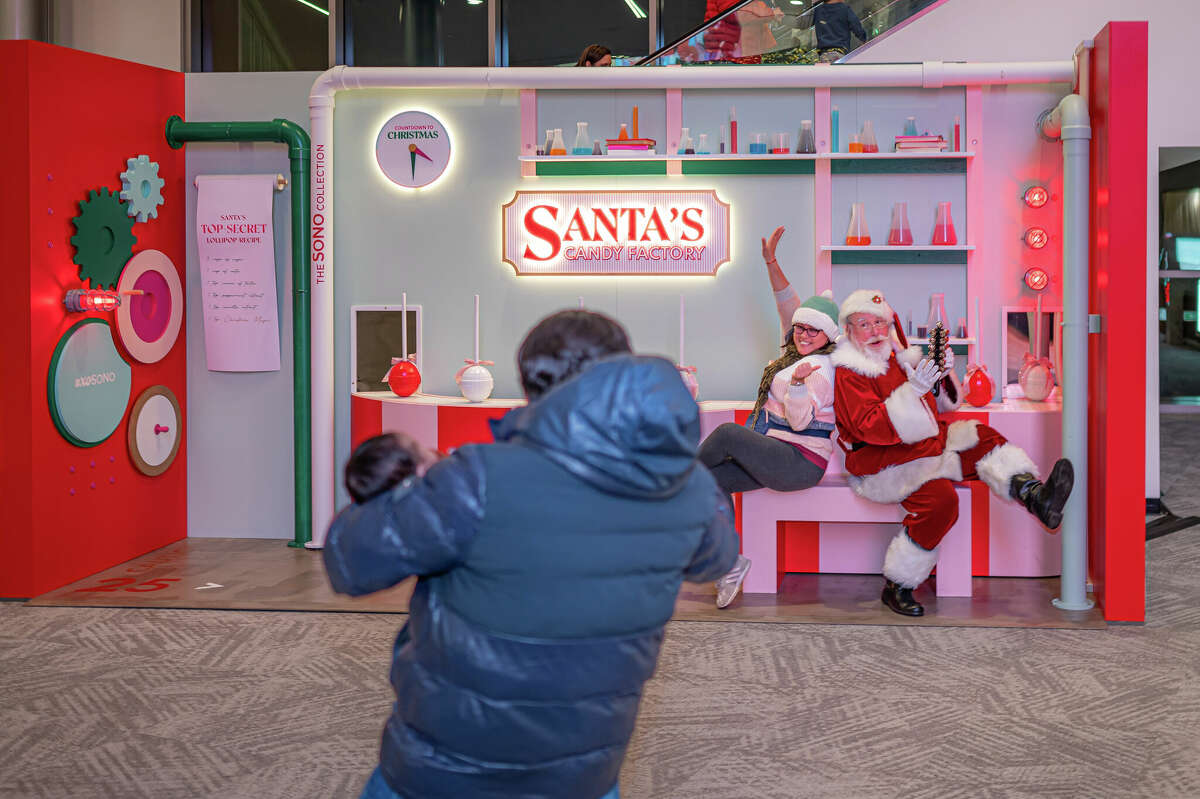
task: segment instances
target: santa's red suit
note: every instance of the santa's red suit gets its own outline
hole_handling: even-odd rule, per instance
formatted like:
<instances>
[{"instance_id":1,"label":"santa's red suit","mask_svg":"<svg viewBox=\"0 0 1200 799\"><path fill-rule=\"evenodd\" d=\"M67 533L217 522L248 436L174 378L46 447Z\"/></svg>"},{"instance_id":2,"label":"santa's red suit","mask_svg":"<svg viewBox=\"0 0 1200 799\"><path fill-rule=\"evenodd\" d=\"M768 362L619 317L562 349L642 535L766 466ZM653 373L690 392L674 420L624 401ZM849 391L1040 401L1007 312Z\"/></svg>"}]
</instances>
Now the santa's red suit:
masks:
<instances>
[{"instance_id":1,"label":"santa's red suit","mask_svg":"<svg viewBox=\"0 0 1200 799\"><path fill-rule=\"evenodd\" d=\"M904 528L888 547L883 570L885 577L901 586L914 589L928 577L937 559L937 545L957 520L958 502L951 481L981 479L1000 497L1009 499L1011 478L1021 474L1037 475L1037 468L1028 455L993 429L976 421L939 422L935 414L956 409L962 401L956 377L936 398L931 391L920 395L902 365L914 366L923 356L918 346L893 352L885 362L865 353L846 335L830 358L835 366L835 401L836 423L852 487L859 495L880 503L900 503L909 513L903 522ZM843 315L875 309L849 310L843 306Z\"/></svg>"}]
</instances>

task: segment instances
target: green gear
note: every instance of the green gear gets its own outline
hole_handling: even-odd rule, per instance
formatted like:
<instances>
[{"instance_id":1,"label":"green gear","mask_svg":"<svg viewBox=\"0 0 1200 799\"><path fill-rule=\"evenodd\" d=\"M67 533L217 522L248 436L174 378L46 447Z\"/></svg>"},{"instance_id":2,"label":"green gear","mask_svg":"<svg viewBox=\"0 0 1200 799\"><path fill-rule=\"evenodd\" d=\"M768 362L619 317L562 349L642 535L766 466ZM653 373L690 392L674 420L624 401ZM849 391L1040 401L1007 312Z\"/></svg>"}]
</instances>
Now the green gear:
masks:
<instances>
[{"instance_id":1,"label":"green gear","mask_svg":"<svg viewBox=\"0 0 1200 799\"><path fill-rule=\"evenodd\" d=\"M73 260L79 267L79 280L89 280L91 289L102 288L115 289L120 274L131 255L136 239L132 232L135 219L129 216L124 203L107 187L89 192L89 199L80 202L80 215L71 219L77 232L69 239L77 250Z\"/></svg>"}]
</instances>

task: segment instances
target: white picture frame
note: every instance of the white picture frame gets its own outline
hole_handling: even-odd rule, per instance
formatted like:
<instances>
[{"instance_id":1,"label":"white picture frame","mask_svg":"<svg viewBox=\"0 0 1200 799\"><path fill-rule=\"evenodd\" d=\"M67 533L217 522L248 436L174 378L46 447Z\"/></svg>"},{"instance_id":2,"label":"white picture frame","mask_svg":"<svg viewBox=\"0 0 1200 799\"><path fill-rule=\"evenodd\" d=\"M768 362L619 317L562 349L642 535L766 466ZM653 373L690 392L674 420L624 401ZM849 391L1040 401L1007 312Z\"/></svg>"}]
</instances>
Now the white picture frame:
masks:
<instances>
[{"instance_id":1,"label":"white picture frame","mask_svg":"<svg viewBox=\"0 0 1200 799\"><path fill-rule=\"evenodd\" d=\"M358 367L358 314L364 311L383 312L394 312L398 315L405 309L400 303L382 305L370 304L352 305L350 309L350 347L349 370L349 387L351 393L363 393L357 387L359 382ZM424 369L422 324L423 320L423 310L420 304L409 303L406 308L410 312L415 312L415 321L416 347L409 341L409 349L415 353L415 358L418 369ZM381 382L383 376L373 377L365 374L362 379L369 384L379 383L376 391L387 391L386 384Z\"/></svg>"}]
</instances>

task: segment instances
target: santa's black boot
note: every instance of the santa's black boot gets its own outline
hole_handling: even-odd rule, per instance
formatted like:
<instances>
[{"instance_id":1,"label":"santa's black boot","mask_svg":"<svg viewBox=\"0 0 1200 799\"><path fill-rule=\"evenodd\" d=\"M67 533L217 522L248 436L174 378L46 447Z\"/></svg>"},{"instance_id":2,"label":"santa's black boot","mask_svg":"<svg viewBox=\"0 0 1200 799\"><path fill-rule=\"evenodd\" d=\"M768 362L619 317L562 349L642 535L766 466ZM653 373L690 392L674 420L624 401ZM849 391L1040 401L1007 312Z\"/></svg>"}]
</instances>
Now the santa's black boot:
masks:
<instances>
[{"instance_id":1,"label":"santa's black boot","mask_svg":"<svg viewBox=\"0 0 1200 799\"><path fill-rule=\"evenodd\" d=\"M1055 464L1048 478L1044 483L1027 473L1015 475L1010 481L1010 496L1017 500L1045 526L1055 532L1062 522L1062 511L1072 491L1074 482L1074 471L1071 462L1066 459L1060 459Z\"/></svg>"},{"instance_id":2,"label":"santa's black boot","mask_svg":"<svg viewBox=\"0 0 1200 799\"><path fill-rule=\"evenodd\" d=\"M924 607L914 599L912 593L913 589L904 587L890 580L886 580L881 599L891 610L901 615L917 617L924 615Z\"/></svg>"}]
</instances>

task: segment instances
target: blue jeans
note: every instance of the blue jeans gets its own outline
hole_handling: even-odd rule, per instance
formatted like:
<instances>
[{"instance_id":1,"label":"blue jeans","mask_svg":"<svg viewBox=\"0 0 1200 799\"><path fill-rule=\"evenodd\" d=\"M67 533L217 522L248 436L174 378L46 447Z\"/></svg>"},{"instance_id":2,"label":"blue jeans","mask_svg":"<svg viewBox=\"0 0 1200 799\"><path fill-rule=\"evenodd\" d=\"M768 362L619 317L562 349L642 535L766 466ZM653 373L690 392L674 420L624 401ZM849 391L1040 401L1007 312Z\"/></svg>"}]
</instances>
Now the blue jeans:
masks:
<instances>
[{"instance_id":1,"label":"blue jeans","mask_svg":"<svg viewBox=\"0 0 1200 799\"><path fill-rule=\"evenodd\" d=\"M372 773L360 795L360 799L404 799L400 795L393 791L384 779L381 770L377 767ZM601 799L619 799L619 789L615 784L611 791L604 795Z\"/></svg>"}]
</instances>

